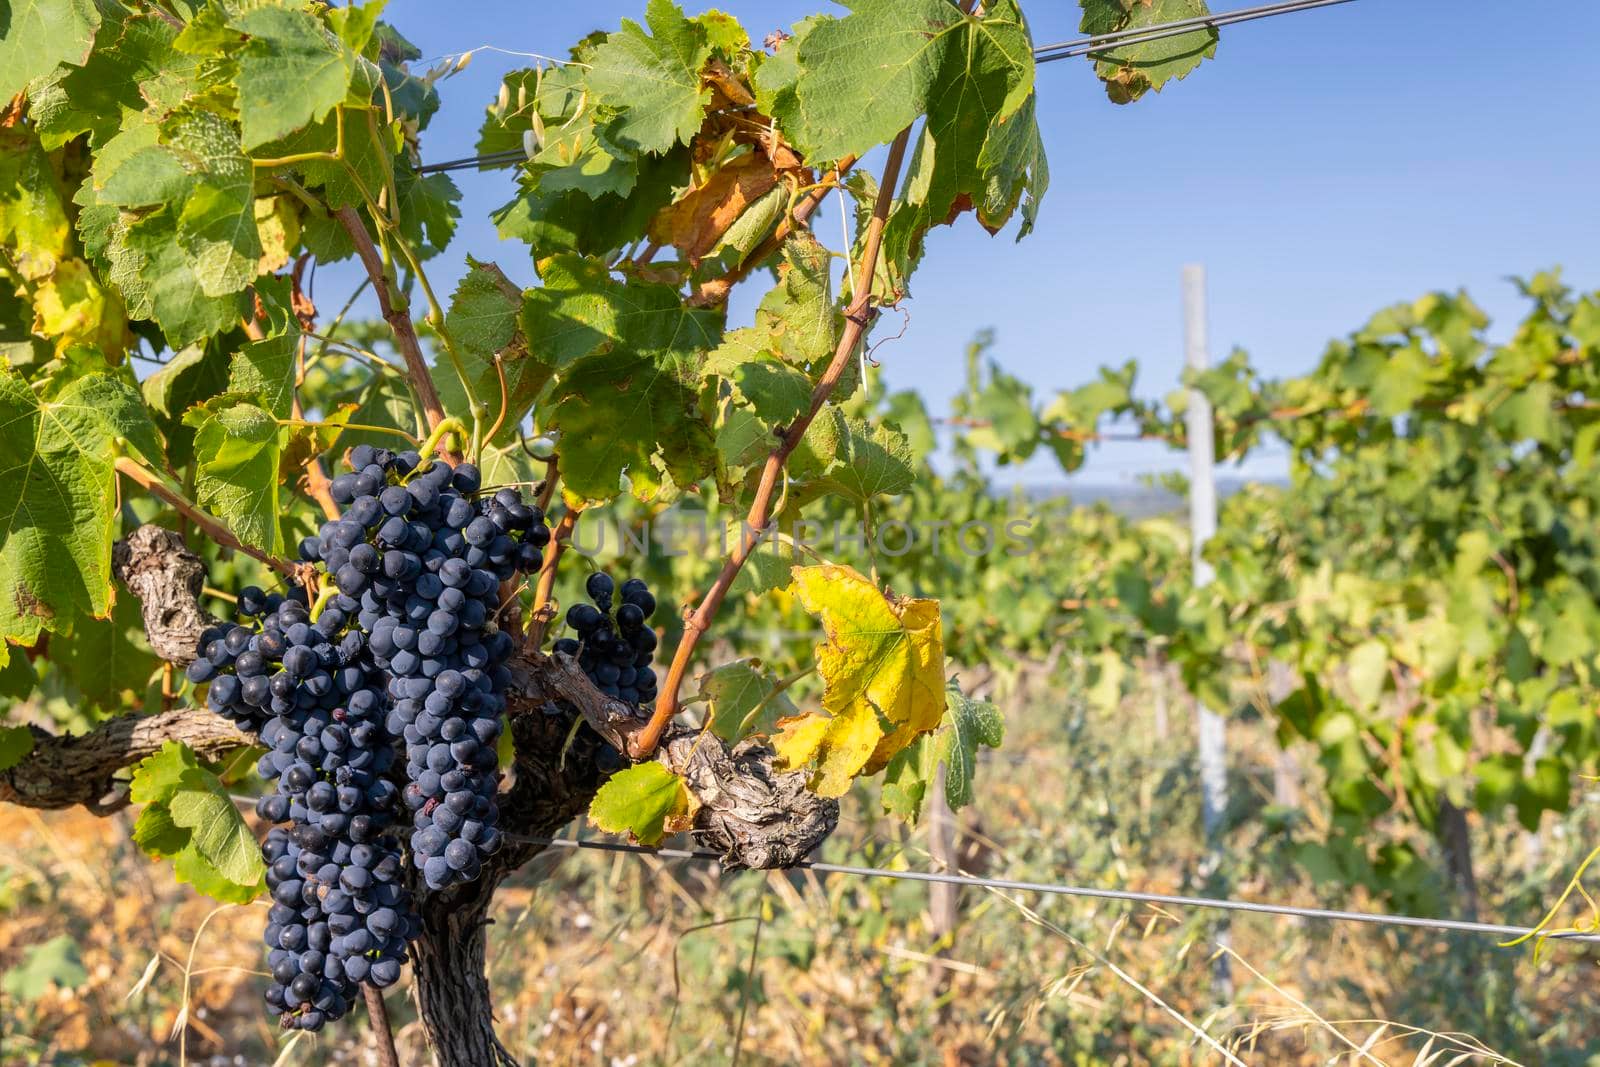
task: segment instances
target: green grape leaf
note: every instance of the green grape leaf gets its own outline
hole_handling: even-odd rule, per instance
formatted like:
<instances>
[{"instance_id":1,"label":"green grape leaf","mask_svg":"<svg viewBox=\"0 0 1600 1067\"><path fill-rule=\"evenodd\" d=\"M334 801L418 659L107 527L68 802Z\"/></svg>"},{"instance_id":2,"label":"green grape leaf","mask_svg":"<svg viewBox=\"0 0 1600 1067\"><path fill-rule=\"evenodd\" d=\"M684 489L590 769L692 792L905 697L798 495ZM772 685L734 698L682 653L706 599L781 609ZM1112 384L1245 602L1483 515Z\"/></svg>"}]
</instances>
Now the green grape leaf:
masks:
<instances>
[{"instance_id":1,"label":"green grape leaf","mask_svg":"<svg viewBox=\"0 0 1600 1067\"><path fill-rule=\"evenodd\" d=\"M603 106L616 112L605 132L613 142L635 153L661 153L678 143L688 143L699 129L711 91L701 85L700 71L712 53L704 24L688 18L673 0L650 0L645 14L650 33L628 18L593 52L585 84Z\"/></svg>"},{"instance_id":2,"label":"green grape leaf","mask_svg":"<svg viewBox=\"0 0 1600 1067\"><path fill-rule=\"evenodd\" d=\"M778 720L798 714L798 710L776 679L764 671L760 659L746 658L721 665L701 675L698 680L698 695L708 702L711 732L731 745L750 736L767 736L775 731Z\"/></svg>"},{"instance_id":3,"label":"green grape leaf","mask_svg":"<svg viewBox=\"0 0 1600 1067\"><path fill-rule=\"evenodd\" d=\"M1014 115L992 127L977 160L977 166L984 178L976 204L979 221L993 233L1003 227L1014 212L1020 211L1022 221L1015 236L1020 240L1032 232L1036 224L1039 206L1049 186L1049 170L1042 136L1036 119L1037 95L1032 93Z\"/></svg>"},{"instance_id":4,"label":"green grape leaf","mask_svg":"<svg viewBox=\"0 0 1600 1067\"><path fill-rule=\"evenodd\" d=\"M295 386L296 359L300 336L297 329L245 344L232 359L226 390L231 393L252 394L259 400L261 407L276 418L287 419L291 416Z\"/></svg>"},{"instance_id":5,"label":"green grape leaf","mask_svg":"<svg viewBox=\"0 0 1600 1067\"><path fill-rule=\"evenodd\" d=\"M0 726L0 772L7 771L18 765L33 751L34 744L33 730L27 726ZM4 646L0 644L0 651L4 651Z\"/></svg>"},{"instance_id":6,"label":"green grape leaf","mask_svg":"<svg viewBox=\"0 0 1600 1067\"><path fill-rule=\"evenodd\" d=\"M0 976L0 989L10 998L23 1003L32 1003L42 999L54 988L69 990L77 989L88 982L89 976L83 964L77 943L69 935L63 934L27 948L21 962Z\"/></svg>"},{"instance_id":7,"label":"green grape leaf","mask_svg":"<svg viewBox=\"0 0 1600 1067\"><path fill-rule=\"evenodd\" d=\"M779 267L779 284L767 293L757 310L756 318L778 353L788 360L817 372L832 359L842 328L843 316L834 303L830 274L833 255L808 231L800 231L785 242Z\"/></svg>"},{"instance_id":8,"label":"green grape leaf","mask_svg":"<svg viewBox=\"0 0 1600 1067\"><path fill-rule=\"evenodd\" d=\"M402 166L394 159L401 147L395 128L382 123L382 113L376 108L346 104L340 111L261 147L254 152L258 157L277 158L313 153L333 153L339 146L338 132L341 114L344 133L343 160L311 158L293 164L307 188L318 189L329 207L361 206L366 202L363 190L375 196L386 181L385 160L400 170ZM310 229L317 216L306 218L305 225ZM343 227L333 222L336 233L343 234ZM375 124L378 130L376 140L370 133Z\"/></svg>"},{"instance_id":9,"label":"green grape leaf","mask_svg":"<svg viewBox=\"0 0 1600 1067\"><path fill-rule=\"evenodd\" d=\"M764 542L752 552L739 572L729 590L736 596L749 594L762 595L785 588L792 583L792 570L797 561L795 549L781 541L769 540Z\"/></svg>"},{"instance_id":10,"label":"green grape leaf","mask_svg":"<svg viewBox=\"0 0 1600 1067\"><path fill-rule=\"evenodd\" d=\"M396 175L396 188L402 232L412 243L421 258L429 258L442 250L452 238L459 212L460 190L447 174L421 175L407 168Z\"/></svg>"},{"instance_id":11,"label":"green grape leaf","mask_svg":"<svg viewBox=\"0 0 1600 1067\"><path fill-rule=\"evenodd\" d=\"M639 175L629 196L605 195L591 198L588 193L577 189L546 190L538 173L530 172L522 176L519 196L492 214L500 237L528 242L536 262L565 251L598 256L625 245L646 229L652 217L672 202L677 188L689 178L687 154L677 150L660 157L644 157L638 163Z\"/></svg>"},{"instance_id":12,"label":"green grape leaf","mask_svg":"<svg viewBox=\"0 0 1600 1067\"><path fill-rule=\"evenodd\" d=\"M742 472L763 460L775 443L771 435L771 427L747 406L730 404L724 407L715 426L714 437L718 463L716 474L725 499L732 499L735 492L733 486L742 476ZM780 585L788 584L786 578Z\"/></svg>"},{"instance_id":13,"label":"green grape leaf","mask_svg":"<svg viewBox=\"0 0 1600 1067\"><path fill-rule=\"evenodd\" d=\"M785 138L797 146L813 165L863 153L890 140L927 110L929 96L958 31L968 20L949 0L845 0L852 13L841 19L818 19L800 41L797 50L798 78L783 92L777 73L768 83L767 92Z\"/></svg>"},{"instance_id":14,"label":"green grape leaf","mask_svg":"<svg viewBox=\"0 0 1600 1067\"><path fill-rule=\"evenodd\" d=\"M134 768L129 799L145 806L135 825L134 840L144 852L158 859L172 858L177 879L222 902L246 903L264 890L265 867L259 847L220 778L200 765L193 752L180 742L170 741Z\"/></svg>"},{"instance_id":15,"label":"green grape leaf","mask_svg":"<svg viewBox=\"0 0 1600 1067\"><path fill-rule=\"evenodd\" d=\"M790 32L770 55L761 55L750 81L760 113L770 116L793 115L798 107L795 87L800 77L799 50L806 37L818 23L833 20L828 16L810 16L793 25Z\"/></svg>"},{"instance_id":16,"label":"green grape leaf","mask_svg":"<svg viewBox=\"0 0 1600 1067\"><path fill-rule=\"evenodd\" d=\"M884 236L891 255L899 257L916 248L927 229L948 222L968 207L979 207L979 221L993 232L1006 222L1026 187L1037 197L1043 190L1039 175L1030 172L1044 160L1031 106L1034 70L1029 34L1013 0L1000 0L986 7L983 18L965 21L928 94L928 115L908 166L904 192Z\"/></svg>"},{"instance_id":17,"label":"green grape leaf","mask_svg":"<svg viewBox=\"0 0 1600 1067\"><path fill-rule=\"evenodd\" d=\"M136 390L125 379L97 373L69 382L54 399L41 400L20 376L8 367L0 368L0 454L8 458L0 477L0 619L0 637L30 645L44 629L60 631L78 615L106 616L111 604L110 557L117 506L112 444L120 437L131 451L159 468L164 461L159 439Z\"/></svg>"},{"instance_id":18,"label":"green grape leaf","mask_svg":"<svg viewBox=\"0 0 1600 1067\"><path fill-rule=\"evenodd\" d=\"M160 859L172 858L183 851L190 841L191 831L174 823L170 810L165 804L148 804L140 813L134 824L132 835L134 843L149 856Z\"/></svg>"},{"instance_id":19,"label":"green grape leaf","mask_svg":"<svg viewBox=\"0 0 1600 1067\"><path fill-rule=\"evenodd\" d=\"M239 322L246 305L238 293L216 297L206 296L194 261L179 243L179 226L169 213L161 211L129 224L119 223L112 227L107 255L110 262L109 278L121 292L130 318L156 320L172 347L180 348L223 331ZM80 227L85 226L89 211L80 216Z\"/></svg>"},{"instance_id":20,"label":"green grape leaf","mask_svg":"<svg viewBox=\"0 0 1600 1067\"><path fill-rule=\"evenodd\" d=\"M712 433L698 412L694 373L685 373L678 360L666 357L640 357L622 350L585 359L555 385L549 426L563 431L560 453L563 498L572 506L588 507L614 499L624 491L620 485L625 474L635 497L645 502L656 498L663 487L664 473L678 486L690 485L711 473L715 457Z\"/></svg>"},{"instance_id":21,"label":"green grape leaf","mask_svg":"<svg viewBox=\"0 0 1600 1067\"><path fill-rule=\"evenodd\" d=\"M101 18L94 0L0 0L0 100L9 100L23 90L33 78L51 73L59 64L83 65L88 59Z\"/></svg>"},{"instance_id":22,"label":"green grape leaf","mask_svg":"<svg viewBox=\"0 0 1600 1067\"><path fill-rule=\"evenodd\" d=\"M467 259L469 270L459 283L451 299L446 321L451 334L464 353L469 353L486 365L497 352L512 342L518 330L518 315L523 303L523 294L495 264L476 260L469 255Z\"/></svg>"},{"instance_id":23,"label":"green grape leaf","mask_svg":"<svg viewBox=\"0 0 1600 1067\"><path fill-rule=\"evenodd\" d=\"M166 162L153 164L156 172L151 183L160 191L158 199L144 202L172 201L167 210L178 210L178 241L192 261L192 269L206 296L219 297L240 291L254 278L262 253L255 217L252 168L230 123L210 111L185 108L162 123L161 136ZM113 187L124 183L124 176L134 163L133 159L111 175L100 195L105 202L115 202ZM145 149L133 158L148 161L159 149ZM189 180L185 188L182 179L169 172L174 168Z\"/></svg>"},{"instance_id":24,"label":"green grape leaf","mask_svg":"<svg viewBox=\"0 0 1600 1067\"><path fill-rule=\"evenodd\" d=\"M254 212L254 201L239 202L213 187L201 186L186 200L179 222L179 243L192 258L194 272L205 296L224 297L241 291L255 278L262 253Z\"/></svg>"},{"instance_id":25,"label":"green grape leaf","mask_svg":"<svg viewBox=\"0 0 1600 1067\"><path fill-rule=\"evenodd\" d=\"M1004 738L1004 720L997 707L992 703L967 697L953 678L946 689L947 707L940 735L947 739L943 758L946 764L945 787L946 799L954 811L972 803L979 745L995 749L1000 748Z\"/></svg>"},{"instance_id":26,"label":"green grape leaf","mask_svg":"<svg viewBox=\"0 0 1600 1067\"><path fill-rule=\"evenodd\" d=\"M260 848L221 781L209 771L198 769L184 772L179 789L169 798L168 807L174 824L192 831L192 845L227 881L243 886L255 886L264 877L265 869Z\"/></svg>"},{"instance_id":27,"label":"green grape leaf","mask_svg":"<svg viewBox=\"0 0 1600 1067\"><path fill-rule=\"evenodd\" d=\"M173 859L173 873L177 882L190 885L201 894L223 903L246 904L260 896L265 890L264 881L256 884L243 884L235 882L221 872L212 861L203 854L192 839Z\"/></svg>"},{"instance_id":28,"label":"green grape leaf","mask_svg":"<svg viewBox=\"0 0 1600 1067\"><path fill-rule=\"evenodd\" d=\"M589 818L601 829L610 833L627 833L643 845L656 845L665 834L687 828L696 804L683 779L659 763L652 761L632 766L612 776L596 793L589 810Z\"/></svg>"},{"instance_id":29,"label":"green grape leaf","mask_svg":"<svg viewBox=\"0 0 1600 1067\"><path fill-rule=\"evenodd\" d=\"M547 70L534 81L531 72L519 72L523 77L507 76L507 111L497 120L491 107L491 118L485 125L485 135L500 148L523 148L522 131L533 133L541 142L531 161L539 188L549 195L572 189L595 199L606 194L628 196L637 182L640 167L631 152L613 143L603 132L605 117L597 114L594 96L586 90L586 75L576 67ZM515 92L516 108L510 107ZM491 132L491 122L499 132Z\"/></svg>"},{"instance_id":30,"label":"green grape leaf","mask_svg":"<svg viewBox=\"0 0 1600 1067\"><path fill-rule=\"evenodd\" d=\"M283 545L279 525L279 476L282 441L281 428L274 416L253 403L237 403L215 409L197 408L184 417L196 430L194 447L197 459L196 488L200 505L224 521L241 540L274 555L281 555Z\"/></svg>"},{"instance_id":31,"label":"green grape leaf","mask_svg":"<svg viewBox=\"0 0 1600 1067\"><path fill-rule=\"evenodd\" d=\"M152 678L161 668L161 662L144 639L142 614L136 598L126 595L117 597L109 619L81 617L75 622L71 638L52 648L52 660L60 666L65 677L87 700L102 710L115 711L133 705L142 697Z\"/></svg>"},{"instance_id":32,"label":"green grape leaf","mask_svg":"<svg viewBox=\"0 0 1600 1067\"><path fill-rule=\"evenodd\" d=\"M201 56L222 56L230 49L236 49L240 43L240 36L238 31L228 26L229 12L222 0L207 0L187 21L173 42L173 49L187 54Z\"/></svg>"},{"instance_id":33,"label":"green grape leaf","mask_svg":"<svg viewBox=\"0 0 1600 1067\"><path fill-rule=\"evenodd\" d=\"M1109 99L1120 104L1133 102L1151 90L1160 91L1172 78L1182 79L1206 58L1214 58L1219 35L1216 27L1204 27L1189 33L1112 48L1094 58L1095 72L1105 84ZM1083 11L1080 29L1092 35L1144 28L1209 14L1205 0L1080 0Z\"/></svg>"},{"instance_id":34,"label":"green grape leaf","mask_svg":"<svg viewBox=\"0 0 1600 1067\"><path fill-rule=\"evenodd\" d=\"M617 282L600 263L573 255L559 255L541 264L544 286L527 291L522 317L523 331L534 352L560 370L593 353L613 353L639 356L709 350L719 343L723 315L716 310L687 308L677 290L667 285L637 281Z\"/></svg>"},{"instance_id":35,"label":"green grape leaf","mask_svg":"<svg viewBox=\"0 0 1600 1067\"><path fill-rule=\"evenodd\" d=\"M178 741L166 741L158 752L144 759L133 770L130 785L130 801L141 805L164 804L179 789L184 773L200 768L196 756L188 746Z\"/></svg>"},{"instance_id":36,"label":"green grape leaf","mask_svg":"<svg viewBox=\"0 0 1600 1067\"><path fill-rule=\"evenodd\" d=\"M176 352L157 370L141 381L141 392L155 422L167 441L168 455L175 468L188 465L193 459L193 429L182 422L182 415L192 406L229 390L229 358L222 343L213 342L205 345L191 345Z\"/></svg>"},{"instance_id":37,"label":"green grape leaf","mask_svg":"<svg viewBox=\"0 0 1600 1067\"><path fill-rule=\"evenodd\" d=\"M845 421L846 434L839 442L834 461L820 475L808 481L804 495L810 499L821 493L837 494L862 505L876 496L892 496L907 492L916 482L916 467L905 435L887 425L879 424L870 426L862 420L848 417Z\"/></svg>"},{"instance_id":38,"label":"green grape leaf","mask_svg":"<svg viewBox=\"0 0 1600 1067\"><path fill-rule=\"evenodd\" d=\"M505 378L505 416L495 441L515 441L518 428L549 379L553 368L530 350L518 327L525 296L494 264L481 262L468 257L469 270L453 293L446 321L478 398L498 415L501 401L501 383L493 362L498 353ZM466 397L458 376L448 372L438 376L438 390L446 410L466 410Z\"/></svg>"},{"instance_id":39,"label":"green grape leaf","mask_svg":"<svg viewBox=\"0 0 1600 1067\"><path fill-rule=\"evenodd\" d=\"M934 784L939 764L949 746L948 733L941 732L922 735L894 756L885 767L880 797L884 810L913 825L919 820L928 791Z\"/></svg>"},{"instance_id":40,"label":"green grape leaf","mask_svg":"<svg viewBox=\"0 0 1600 1067\"><path fill-rule=\"evenodd\" d=\"M770 428L787 425L809 409L813 387L811 379L798 369L771 357L743 362L732 368L727 376L737 392Z\"/></svg>"},{"instance_id":41,"label":"green grape leaf","mask_svg":"<svg viewBox=\"0 0 1600 1067\"><path fill-rule=\"evenodd\" d=\"M397 371L386 370L377 373L352 392L340 397L340 401L356 404L349 418L350 423L368 426L391 427L411 433L418 431L416 416L417 408L404 376ZM345 448L367 443L377 447L394 447L399 439L395 434L348 428L340 436Z\"/></svg>"},{"instance_id":42,"label":"green grape leaf","mask_svg":"<svg viewBox=\"0 0 1600 1067\"><path fill-rule=\"evenodd\" d=\"M251 37L239 55L238 100L245 148L249 151L322 119L346 97L353 71L351 54L309 12L282 7L258 7L235 18L230 25Z\"/></svg>"}]
</instances>

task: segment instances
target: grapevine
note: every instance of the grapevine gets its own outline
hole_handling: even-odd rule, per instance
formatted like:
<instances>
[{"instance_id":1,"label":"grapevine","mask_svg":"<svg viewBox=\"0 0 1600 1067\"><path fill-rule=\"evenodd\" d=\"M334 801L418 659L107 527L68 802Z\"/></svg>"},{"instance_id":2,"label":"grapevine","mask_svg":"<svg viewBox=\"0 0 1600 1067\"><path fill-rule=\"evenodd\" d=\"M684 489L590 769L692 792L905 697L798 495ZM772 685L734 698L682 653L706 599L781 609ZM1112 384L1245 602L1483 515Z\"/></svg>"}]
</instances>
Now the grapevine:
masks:
<instances>
[{"instance_id":1,"label":"grapevine","mask_svg":"<svg viewBox=\"0 0 1600 1067\"><path fill-rule=\"evenodd\" d=\"M1116 419L1142 438L1183 444L1182 408L1136 398L1131 364L1043 402L971 347L968 388L948 414L955 465L935 469L935 421L915 394L887 394L866 357L882 311L901 308L948 225L1030 234L1050 187L1033 40L1018 0L856 0L769 36L668 0L574 43L564 58L506 70L478 128L477 159L498 165L497 263L451 254L463 196L429 152L440 98L473 55L433 63L372 5L17 1L0 34L0 497L15 502L0 530L0 800L111 813L135 805L134 842L193 890L232 905L265 898L266 1004L285 1030L316 1031L364 1002L382 1032L383 991L408 978L425 1038L443 1067L505 1062L486 976L485 936L499 886L577 818L647 848L684 832L731 868L792 867L827 840L853 792L914 824L932 796L968 805L981 750L1002 744L1003 719L969 679L1002 693L1019 657L1069 658L1097 701L1118 699L1129 661L1176 673L1211 705L1264 708L1324 760L1335 818L1318 846L1349 882L1400 891L1408 853L1361 840L1406 818L1433 833L1470 806L1531 818L1565 803L1600 747L1583 705L1594 685L1595 304L1546 275L1525 284L1535 308L1510 342L1491 345L1466 298L1439 294L1378 316L1301 379L1267 382L1239 356L1192 383L1215 403L1220 452L1239 457L1273 436L1294 453L1295 494L1257 490L1232 502L1212 553L1222 580L1193 589L1181 531L1045 502L1025 529L984 471L1046 450L1073 471ZM1085 33L1119 35L1089 59L1111 101L1148 104L1217 53L1199 0L1081 1ZM878 551L879 533L931 517L952 531L989 530L988 552ZM675 554L649 544L650 529L676 514L701 521L705 552ZM610 527L640 535L640 553L588 552L583 536ZM862 553L812 544L809 523L859 528ZM1294 664L1294 693L1263 695L1262 662ZM320 264L356 267L355 291L332 291ZM1486 752L1472 725L1487 717L1511 737ZM812 225L838 199L844 232Z\"/></svg>"}]
</instances>

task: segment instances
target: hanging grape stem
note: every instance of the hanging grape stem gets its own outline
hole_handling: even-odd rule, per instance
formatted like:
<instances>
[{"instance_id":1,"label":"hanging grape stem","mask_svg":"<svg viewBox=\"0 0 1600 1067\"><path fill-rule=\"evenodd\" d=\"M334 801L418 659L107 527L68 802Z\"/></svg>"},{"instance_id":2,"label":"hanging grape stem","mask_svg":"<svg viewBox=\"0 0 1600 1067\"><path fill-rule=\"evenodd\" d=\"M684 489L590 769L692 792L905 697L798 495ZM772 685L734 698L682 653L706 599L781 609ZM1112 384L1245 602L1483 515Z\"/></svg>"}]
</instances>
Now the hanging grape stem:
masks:
<instances>
[{"instance_id":1,"label":"hanging grape stem","mask_svg":"<svg viewBox=\"0 0 1600 1067\"><path fill-rule=\"evenodd\" d=\"M374 1037L379 1067L400 1067L391 1025L382 991L370 984L363 982L362 989Z\"/></svg>"},{"instance_id":2,"label":"hanging grape stem","mask_svg":"<svg viewBox=\"0 0 1600 1067\"><path fill-rule=\"evenodd\" d=\"M454 433L457 443L463 443L467 435L466 427L459 419L446 418L434 426L428 437L424 440L418 450L420 461L408 477L413 477L432 467L433 458L445 436Z\"/></svg>"},{"instance_id":3,"label":"hanging grape stem","mask_svg":"<svg viewBox=\"0 0 1600 1067\"><path fill-rule=\"evenodd\" d=\"M892 141L866 233L856 277L863 280L844 313L845 323L835 354L813 391L808 410L785 429L777 445L768 456L746 522L746 529L764 531L771 517L773 496L786 462L833 391L872 319L871 292L885 227L911 132L909 126ZM741 536L733 547L718 576L697 608L686 618L684 630L648 724L631 740L631 755L641 760L653 753L663 731L680 707L679 692L697 641L706 632L739 571L760 542L760 538Z\"/></svg>"}]
</instances>

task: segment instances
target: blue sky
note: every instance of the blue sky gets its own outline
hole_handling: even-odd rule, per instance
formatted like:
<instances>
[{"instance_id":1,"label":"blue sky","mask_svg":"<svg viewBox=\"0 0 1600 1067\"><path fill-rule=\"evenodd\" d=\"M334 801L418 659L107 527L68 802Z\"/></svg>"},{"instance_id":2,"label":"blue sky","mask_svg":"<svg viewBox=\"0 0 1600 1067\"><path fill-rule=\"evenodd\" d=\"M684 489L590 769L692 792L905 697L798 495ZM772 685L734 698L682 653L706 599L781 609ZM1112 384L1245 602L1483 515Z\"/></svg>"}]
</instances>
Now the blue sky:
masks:
<instances>
[{"instance_id":1,"label":"blue sky","mask_svg":"<svg viewBox=\"0 0 1600 1067\"><path fill-rule=\"evenodd\" d=\"M1036 232L1019 245L1008 232L992 239L969 220L935 233L911 291L909 330L877 353L890 386L919 388L937 412L961 385L963 344L979 328L996 328L996 358L1043 393L1084 382L1101 363L1139 360L1142 392L1158 396L1174 386L1181 363L1179 269L1186 262L1204 262L1210 279L1211 350L1216 358L1239 344L1273 375L1308 369L1329 338L1348 332L1383 305L1433 289L1466 287L1506 331L1521 304L1505 277L1560 264L1574 286L1600 289L1600 215L1595 200L1600 100L1593 56L1600 45L1600 6L1586 0L1545 0L1533 21L1522 6L1487 0L1358 0L1349 4L1224 28L1215 61L1131 106L1111 105L1081 58L1039 68L1040 115L1053 177ZM644 0L574 4L392 0L386 16L431 57L484 46L560 55L584 32L642 16ZM464 214L455 242L430 271L449 289L466 254L494 260L525 285L535 281L522 245L499 242L486 213L512 195L510 172L460 172ZM532 61L483 51L466 71L442 84L443 108L423 138L425 159L471 155L478 125L502 73ZM1107 445L1079 478L1104 483L1182 463L1156 445ZM843 12L826 0L721 1L757 37L815 11ZM1038 44L1077 36L1078 5L1070 0L1021 0ZM1040 462L1006 475L1028 482L1059 481L1052 462ZM831 211L817 221L818 234L832 241L839 219ZM328 269L321 284L332 288L347 272ZM1267 475L1278 468L1267 458L1249 469Z\"/></svg>"}]
</instances>

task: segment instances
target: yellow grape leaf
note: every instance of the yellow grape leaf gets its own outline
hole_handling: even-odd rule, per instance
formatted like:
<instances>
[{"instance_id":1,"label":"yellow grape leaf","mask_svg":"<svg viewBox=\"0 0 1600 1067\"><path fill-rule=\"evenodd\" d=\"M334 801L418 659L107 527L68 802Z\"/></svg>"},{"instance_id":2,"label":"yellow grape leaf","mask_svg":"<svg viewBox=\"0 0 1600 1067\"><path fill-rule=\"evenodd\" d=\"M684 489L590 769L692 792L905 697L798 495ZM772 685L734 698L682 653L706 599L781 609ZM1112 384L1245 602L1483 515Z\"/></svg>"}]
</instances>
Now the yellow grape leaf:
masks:
<instances>
[{"instance_id":1,"label":"yellow grape leaf","mask_svg":"<svg viewBox=\"0 0 1600 1067\"><path fill-rule=\"evenodd\" d=\"M125 313L119 297L104 289L97 283L88 264L81 259L69 258L60 261L54 271L40 281L34 294L34 333L53 340L58 355L72 344L82 343L98 347L112 363L118 362L125 349L128 334Z\"/></svg>"},{"instance_id":2,"label":"yellow grape leaf","mask_svg":"<svg viewBox=\"0 0 1600 1067\"><path fill-rule=\"evenodd\" d=\"M257 274L272 273L287 265L291 257L290 253L298 243L301 229L298 213L291 198L286 195L277 197L261 197L254 201L253 214L262 250L257 266Z\"/></svg>"},{"instance_id":3,"label":"yellow grape leaf","mask_svg":"<svg viewBox=\"0 0 1600 1067\"><path fill-rule=\"evenodd\" d=\"M816 764L808 786L818 796L837 797L847 792L855 775L862 772L885 737L884 730L870 704L858 704L833 717L812 713L778 721L780 732L773 742L780 770L790 770Z\"/></svg>"},{"instance_id":4,"label":"yellow grape leaf","mask_svg":"<svg viewBox=\"0 0 1600 1067\"><path fill-rule=\"evenodd\" d=\"M811 789L822 796L842 796L855 775L875 772L920 735L938 727L944 711L944 658L938 601L888 596L852 567L830 564L795 568L792 588L806 610L821 617L828 640L816 647L816 661L825 686L822 702L824 711L782 720L774 745L781 766L791 769L815 764Z\"/></svg>"}]
</instances>

